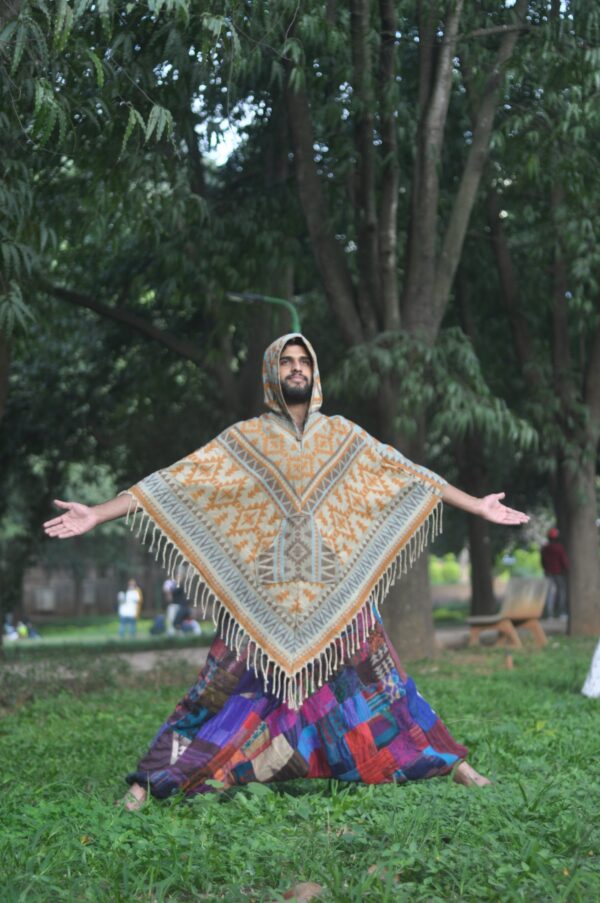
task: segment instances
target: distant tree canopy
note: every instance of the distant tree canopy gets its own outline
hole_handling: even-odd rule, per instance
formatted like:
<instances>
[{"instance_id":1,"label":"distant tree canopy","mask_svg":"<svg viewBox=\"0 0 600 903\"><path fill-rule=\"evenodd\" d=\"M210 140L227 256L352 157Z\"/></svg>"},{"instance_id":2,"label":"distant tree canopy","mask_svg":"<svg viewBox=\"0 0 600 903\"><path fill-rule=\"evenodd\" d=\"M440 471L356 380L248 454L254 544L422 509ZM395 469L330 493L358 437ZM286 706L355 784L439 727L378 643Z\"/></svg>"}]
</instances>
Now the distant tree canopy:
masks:
<instances>
[{"instance_id":1,"label":"distant tree canopy","mask_svg":"<svg viewBox=\"0 0 600 903\"><path fill-rule=\"evenodd\" d=\"M600 12L590 3L517 0L516 4L408 3L392 0L233 2L25 2L6 5L0 24L0 128L8 151L0 162L3 220L0 226L0 409L10 430L37 429L46 460L36 493L44 506L66 478L64 460L100 459L131 480L202 442L228 421L256 412L260 402L259 363L266 342L289 324L274 308L234 305L228 293L245 290L294 299L309 330L321 337L322 361L338 406L387 441L430 461L475 494L514 484L524 505L541 498L546 480L573 559L573 627L581 632L600 629L595 479L600 403L600 335L598 331L597 148ZM425 564L412 573L389 622L396 641L416 654L433 649ZM494 605L486 527L472 522L469 530L479 611ZM238 143L223 166L216 166L209 149L223 139L224 125L234 128ZM24 417L18 386L34 393L41 378L44 396ZM6 439L0 453L8 473L18 474L17 449ZM44 354L58 363L35 376ZM29 437L17 448L26 471ZM22 522L25 535L39 522L32 513Z\"/></svg>"}]
</instances>

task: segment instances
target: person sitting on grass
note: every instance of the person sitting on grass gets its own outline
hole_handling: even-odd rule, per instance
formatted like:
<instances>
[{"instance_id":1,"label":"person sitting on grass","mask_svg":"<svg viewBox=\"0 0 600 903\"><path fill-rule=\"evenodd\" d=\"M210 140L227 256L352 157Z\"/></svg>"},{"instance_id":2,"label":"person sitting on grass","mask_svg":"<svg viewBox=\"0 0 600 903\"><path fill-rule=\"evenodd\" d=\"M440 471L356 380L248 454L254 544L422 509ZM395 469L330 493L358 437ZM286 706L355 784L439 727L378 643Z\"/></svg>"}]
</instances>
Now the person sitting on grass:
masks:
<instances>
[{"instance_id":1,"label":"person sitting on grass","mask_svg":"<svg viewBox=\"0 0 600 903\"><path fill-rule=\"evenodd\" d=\"M141 518L138 533L147 536L173 576L186 566L185 594L205 611L212 607L218 631L197 681L165 722L151 746L127 779L131 789L124 799L126 809L140 808L149 793L156 798L214 792L216 780L223 786L304 778L327 778L366 783L407 782L451 773L457 783L482 786L490 782L466 763L467 749L455 740L405 672L383 626L378 609L393 582L401 578L439 528L442 501L497 524L520 525L529 517L502 504L503 493L474 498L377 440L345 418L321 415L321 386L315 351L302 335L279 337L266 351L262 370L267 413L229 428L209 444L171 466L153 474L110 501L94 506L56 500L63 513L44 524L46 535L64 540L131 512Z\"/></svg>"}]
</instances>

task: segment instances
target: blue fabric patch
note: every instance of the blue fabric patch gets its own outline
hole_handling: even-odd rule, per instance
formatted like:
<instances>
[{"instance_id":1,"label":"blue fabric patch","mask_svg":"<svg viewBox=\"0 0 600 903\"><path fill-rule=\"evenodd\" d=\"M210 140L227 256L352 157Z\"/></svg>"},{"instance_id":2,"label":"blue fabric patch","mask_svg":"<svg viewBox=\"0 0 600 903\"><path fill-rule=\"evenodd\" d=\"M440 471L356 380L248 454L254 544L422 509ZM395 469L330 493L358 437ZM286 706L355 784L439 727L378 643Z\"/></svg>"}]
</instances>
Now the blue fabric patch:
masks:
<instances>
[{"instance_id":1,"label":"blue fabric patch","mask_svg":"<svg viewBox=\"0 0 600 903\"><path fill-rule=\"evenodd\" d=\"M432 746L428 746L423 750L423 754L428 756L435 757L442 760L448 764L453 764L458 760L458 756L453 754L445 753L435 750Z\"/></svg>"},{"instance_id":2,"label":"blue fabric patch","mask_svg":"<svg viewBox=\"0 0 600 903\"><path fill-rule=\"evenodd\" d=\"M372 716L372 712L366 702L362 693L357 694L346 700L342 703L342 707L348 728L352 729L362 723L369 721Z\"/></svg>"},{"instance_id":3,"label":"blue fabric patch","mask_svg":"<svg viewBox=\"0 0 600 903\"><path fill-rule=\"evenodd\" d=\"M413 679L409 677L406 683L407 698L409 711L412 717L424 731L428 731L433 728L437 720L437 715L422 696L417 691Z\"/></svg>"},{"instance_id":4,"label":"blue fabric patch","mask_svg":"<svg viewBox=\"0 0 600 903\"><path fill-rule=\"evenodd\" d=\"M256 779L251 762L243 762L238 764L231 770L231 774L234 779L236 784L246 784Z\"/></svg>"},{"instance_id":5,"label":"blue fabric patch","mask_svg":"<svg viewBox=\"0 0 600 903\"><path fill-rule=\"evenodd\" d=\"M297 748L299 752L308 763L311 753L320 746L320 741L315 725L308 725L301 732Z\"/></svg>"}]
</instances>

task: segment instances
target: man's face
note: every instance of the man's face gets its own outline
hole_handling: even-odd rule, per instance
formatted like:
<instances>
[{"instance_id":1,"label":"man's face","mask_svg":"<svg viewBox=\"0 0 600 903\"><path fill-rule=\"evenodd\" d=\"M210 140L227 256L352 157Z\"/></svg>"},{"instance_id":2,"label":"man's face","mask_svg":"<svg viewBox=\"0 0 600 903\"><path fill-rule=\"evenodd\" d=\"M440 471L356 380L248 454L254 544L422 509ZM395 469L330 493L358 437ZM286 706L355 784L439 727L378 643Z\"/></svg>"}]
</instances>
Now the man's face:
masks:
<instances>
[{"instance_id":1,"label":"man's face","mask_svg":"<svg viewBox=\"0 0 600 903\"><path fill-rule=\"evenodd\" d=\"M312 396L313 380L313 369L311 357L302 345L290 344L285 347L280 358L280 381L284 399L287 404L300 404L309 402Z\"/></svg>"}]
</instances>

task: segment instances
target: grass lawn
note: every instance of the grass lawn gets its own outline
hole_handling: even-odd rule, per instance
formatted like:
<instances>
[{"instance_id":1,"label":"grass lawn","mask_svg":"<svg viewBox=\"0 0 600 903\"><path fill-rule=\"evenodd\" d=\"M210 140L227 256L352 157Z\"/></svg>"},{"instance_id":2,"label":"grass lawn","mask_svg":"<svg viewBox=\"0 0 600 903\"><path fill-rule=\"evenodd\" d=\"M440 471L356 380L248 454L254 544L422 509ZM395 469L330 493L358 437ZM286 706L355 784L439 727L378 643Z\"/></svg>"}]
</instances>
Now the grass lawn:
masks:
<instances>
[{"instance_id":1,"label":"grass lawn","mask_svg":"<svg viewBox=\"0 0 600 903\"><path fill-rule=\"evenodd\" d=\"M0 699L4 690L5 711L0 721L0 901L88 901L112 903L139 901L274 901L299 882L316 882L325 901L407 901L475 901L583 901L600 901L600 702L579 696L595 641L560 638L543 651L514 653L514 670L505 670L503 652L483 648L450 653L410 668L422 692L443 716L455 737L470 746L472 763L496 781L490 788L468 790L441 778L403 786L346 786L333 782L292 783L274 788L257 784L232 792L184 801L152 802L140 813L125 813L112 803L123 791L122 775L131 767L194 675L172 667L143 680L125 672L113 655L75 661L65 687L55 665L40 660L0 672Z\"/></svg>"},{"instance_id":2,"label":"grass lawn","mask_svg":"<svg viewBox=\"0 0 600 903\"><path fill-rule=\"evenodd\" d=\"M214 634L214 626L212 621L200 621L204 635L198 638L192 634L178 635L174 637L163 635L154 636L149 633L154 617L143 617L138 620L136 636L132 638L129 634L124 638L119 638L119 619L117 615L102 615L71 620L61 620L45 625L35 625L42 639L22 639L12 642L4 640L4 650L7 660L45 657L51 654L62 655L85 648L89 652L120 651L136 651L167 648L180 648L184 645L209 645Z\"/></svg>"}]
</instances>

